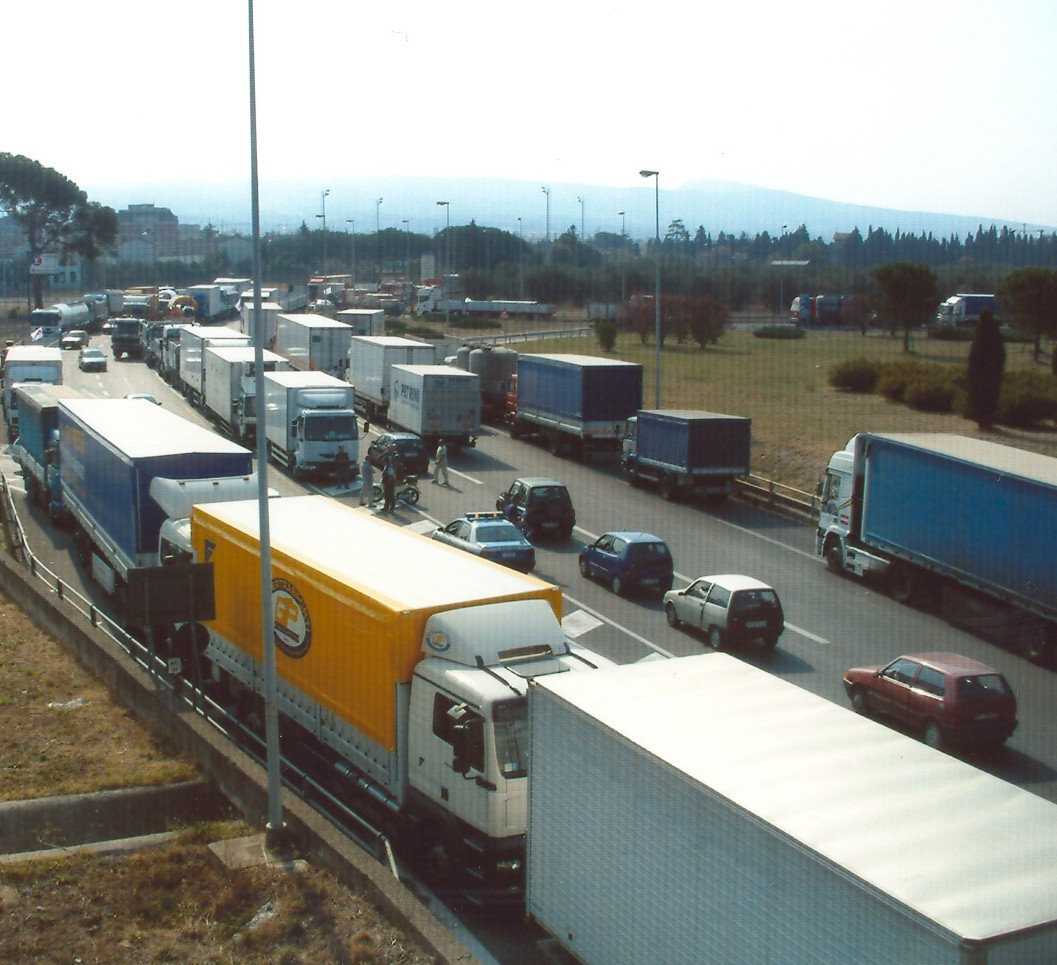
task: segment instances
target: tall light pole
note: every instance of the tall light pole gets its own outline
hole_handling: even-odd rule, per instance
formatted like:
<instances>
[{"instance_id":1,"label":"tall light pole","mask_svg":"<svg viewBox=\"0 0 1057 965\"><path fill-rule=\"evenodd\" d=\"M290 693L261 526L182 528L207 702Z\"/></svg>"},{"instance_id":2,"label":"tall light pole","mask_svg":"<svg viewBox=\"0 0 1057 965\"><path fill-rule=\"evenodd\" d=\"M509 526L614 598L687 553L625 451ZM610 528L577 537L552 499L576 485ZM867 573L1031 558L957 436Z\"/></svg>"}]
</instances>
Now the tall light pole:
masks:
<instances>
[{"instance_id":1,"label":"tall light pole","mask_svg":"<svg viewBox=\"0 0 1057 965\"><path fill-rule=\"evenodd\" d=\"M265 841L272 850L282 850L287 845L281 798L280 745L278 720L277 685L272 579L266 436L259 434L256 442L257 454L258 508L260 558L259 562L264 688L268 814ZM262 275L255 83L255 56L253 0L248 0L249 98L250 149L251 157L251 211L253 246L253 332L255 367L255 387L257 398L264 398L263 366L263 348L264 342L261 282Z\"/></svg>"},{"instance_id":2,"label":"tall light pole","mask_svg":"<svg viewBox=\"0 0 1057 965\"><path fill-rule=\"evenodd\" d=\"M577 200L581 208L581 228L580 239L581 243L585 243L585 233L584 218L585 204L584 199L578 195Z\"/></svg>"},{"instance_id":3,"label":"tall light pole","mask_svg":"<svg viewBox=\"0 0 1057 965\"><path fill-rule=\"evenodd\" d=\"M546 195L546 258L548 265L550 262L550 189L546 186L541 186L541 191Z\"/></svg>"},{"instance_id":4,"label":"tall light pole","mask_svg":"<svg viewBox=\"0 0 1057 965\"><path fill-rule=\"evenodd\" d=\"M621 250L620 254L621 268L621 303L626 301L625 287L626 277L626 252L624 249L624 242L626 237L625 222L625 211L621 211L617 213L622 218L621 237Z\"/></svg>"},{"instance_id":5,"label":"tall light pole","mask_svg":"<svg viewBox=\"0 0 1057 965\"><path fill-rule=\"evenodd\" d=\"M323 243L323 271L322 271L324 283L326 282L327 270L327 234L326 221L325 198L330 194L330 189L325 189L321 194L321 207L322 213L316 217L322 219Z\"/></svg>"},{"instance_id":6,"label":"tall light pole","mask_svg":"<svg viewBox=\"0 0 1057 965\"><path fill-rule=\"evenodd\" d=\"M380 289L382 278L382 258L380 232L380 208L383 198L379 197L376 202L376 234L375 243L377 255L378 277L378 284Z\"/></svg>"},{"instance_id":7,"label":"tall light pole","mask_svg":"<svg viewBox=\"0 0 1057 965\"><path fill-rule=\"evenodd\" d=\"M409 284L411 280L410 263L410 219L402 219L405 229L406 243L405 266L405 273Z\"/></svg>"},{"instance_id":8,"label":"tall light pole","mask_svg":"<svg viewBox=\"0 0 1057 965\"><path fill-rule=\"evenodd\" d=\"M523 230L523 220L520 216L517 218L519 225L519 238L520 242L519 249L519 299L524 300L524 276L523 267L524 253Z\"/></svg>"},{"instance_id":9,"label":"tall light pole","mask_svg":"<svg viewBox=\"0 0 1057 965\"><path fill-rule=\"evenodd\" d=\"M351 234L351 270L353 287L355 288L356 274L355 233L355 219L346 219L346 225L352 225Z\"/></svg>"},{"instance_id":10,"label":"tall light pole","mask_svg":"<svg viewBox=\"0 0 1057 965\"><path fill-rule=\"evenodd\" d=\"M655 178L655 353L655 408L661 408L661 297L660 260L661 254L659 232L659 171L643 169L639 173L642 178Z\"/></svg>"},{"instance_id":11,"label":"tall light pole","mask_svg":"<svg viewBox=\"0 0 1057 965\"><path fill-rule=\"evenodd\" d=\"M450 201L437 201L436 204L445 208L446 223L445 232L445 245L446 249L445 258L445 270L442 274L442 281L445 275L452 275L451 254L450 209ZM446 280L442 290L445 296L445 322L446 330L450 325L450 311L448 305L450 301L451 293L446 290L447 285Z\"/></svg>"}]
</instances>

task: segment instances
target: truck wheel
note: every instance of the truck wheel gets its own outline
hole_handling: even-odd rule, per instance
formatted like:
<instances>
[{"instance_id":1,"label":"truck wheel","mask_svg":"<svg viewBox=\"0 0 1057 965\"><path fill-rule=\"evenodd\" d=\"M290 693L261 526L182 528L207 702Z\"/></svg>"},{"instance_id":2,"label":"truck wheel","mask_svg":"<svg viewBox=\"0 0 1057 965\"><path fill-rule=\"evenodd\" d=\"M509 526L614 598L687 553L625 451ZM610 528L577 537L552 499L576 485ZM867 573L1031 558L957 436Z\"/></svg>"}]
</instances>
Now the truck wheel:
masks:
<instances>
[{"instance_id":1,"label":"truck wheel","mask_svg":"<svg viewBox=\"0 0 1057 965\"><path fill-rule=\"evenodd\" d=\"M723 631L718 627L713 625L709 627L708 636L709 647L718 652L723 650L724 646Z\"/></svg>"},{"instance_id":2,"label":"truck wheel","mask_svg":"<svg viewBox=\"0 0 1057 965\"><path fill-rule=\"evenodd\" d=\"M1057 645L1055 641L1055 631L1050 625L1037 621L1030 621L1020 630L1020 649L1028 660L1040 666L1049 666L1053 664Z\"/></svg>"},{"instance_id":3,"label":"truck wheel","mask_svg":"<svg viewBox=\"0 0 1057 965\"><path fill-rule=\"evenodd\" d=\"M665 608L665 615L669 626L675 628L679 626L681 622L678 616L675 605L672 603L668 603Z\"/></svg>"},{"instance_id":4,"label":"truck wheel","mask_svg":"<svg viewBox=\"0 0 1057 965\"><path fill-rule=\"evenodd\" d=\"M668 476L662 476L658 484L658 491L660 496L667 501L671 501L675 498L676 492L676 487L674 481Z\"/></svg>"},{"instance_id":5,"label":"truck wheel","mask_svg":"<svg viewBox=\"0 0 1057 965\"><path fill-rule=\"evenodd\" d=\"M841 542L837 539L830 539L825 546L824 556L827 569L831 572L836 574L840 574L844 573L843 552Z\"/></svg>"},{"instance_id":6,"label":"truck wheel","mask_svg":"<svg viewBox=\"0 0 1057 965\"><path fill-rule=\"evenodd\" d=\"M633 487L638 487L640 484L640 478L634 468L628 466L625 470L626 481Z\"/></svg>"},{"instance_id":7,"label":"truck wheel","mask_svg":"<svg viewBox=\"0 0 1057 965\"><path fill-rule=\"evenodd\" d=\"M938 723L934 721L927 721L924 732L924 741L928 746L938 750L942 750L945 744L942 731Z\"/></svg>"},{"instance_id":8,"label":"truck wheel","mask_svg":"<svg viewBox=\"0 0 1057 965\"><path fill-rule=\"evenodd\" d=\"M901 562L891 563L888 573L889 587L893 599L904 605L913 605L916 595L916 589L914 575L912 568Z\"/></svg>"}]
</instances>

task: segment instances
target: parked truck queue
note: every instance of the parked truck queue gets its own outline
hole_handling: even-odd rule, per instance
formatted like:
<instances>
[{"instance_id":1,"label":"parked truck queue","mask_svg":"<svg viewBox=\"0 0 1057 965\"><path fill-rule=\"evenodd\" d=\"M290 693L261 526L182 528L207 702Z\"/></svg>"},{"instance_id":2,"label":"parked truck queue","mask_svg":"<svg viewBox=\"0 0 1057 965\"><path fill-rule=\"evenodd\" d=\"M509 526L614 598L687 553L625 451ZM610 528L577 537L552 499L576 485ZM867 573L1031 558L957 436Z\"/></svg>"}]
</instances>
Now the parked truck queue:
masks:
<instances>
[{"instance_id":1,"label":"parked truck queue","mask_svg":"<svg viewBox=\"0 0 1057 965\"><path fill-rule=\"evenodd\" d=\"M282 733L299 764L307 762L435 877L483 900L528 888L527 911L581 962L639 961L648 948L742 960L816 961L822 947L840 959L900 963L908 953L949 962L1041 962L1057 931L1057 867L1031 846L1031 828L1057 826L1057 807L986 774L971 761L938 754L916 738L775 684L771 671L734 656L710 654L615 667L608 656L580 645L561 622L568 597L543 568L529 576L449 547L328 496L294 496L273 502L273 582ZM60 482L69 462L70 481L61 492L89 546L88 570L115 593L131 569L185 553L218 569L216 617L190 637L202 650L177 662L190 685L210 689L246 724L261 719L259 607L250 606L259 556L252 455L236 444L180 430L149 403L56 398ZM978 800L1005 800L1025 819L1007 822L996 806L981 816L978 874L1023 897L998 916L989 902L956 886L948 849L893 871L829 840L825 820L805 821L787 807L812 785L782 762L803 763L819 754L831 802L844 776L873 781L872 809L855 817L855 841L920 818L920 810L899 811L886 794L894 770L912 760L914 794L938 827L961 806L967 781ZM85 505L115 477L127 479L150 520L85 513ZM699 822L625 825L615 819L671 804L687 795L684 817L699 807L717 819L702 837ZM856 467L851 446L848 493L833 482L834 506L867 516L865 469ZM635 915L634 873L651 896L680 895L673 917ZM901 556L866 530L849 528L849 538L890 565ZM803 888L782 886L794 878L816 882L818 918L800 915ZM829 743L874 750L850 768L835 767ZM165 452L138 453L130 423L169 443ZM186 514L167 514L167 489L186 495ZM355 386L331 376L346 392L340 409L355 418ZM638 390L624 417L650 421ZM82 467L102 460L122 468L88 477ZM646 515L665 502L644 503L627 487L629 503ZM642 782L606 780L601 774L642 771ZM722 856L721 844L746 841L736 862ZM736 447L731 474L747 470L748 453ZM194 460L170 452L174 440L187 438ZM274 420L291 446L289 408ZM732 695L760 691L751 713ZM855 930L825 924L844 916L864 924ZM746 768L774 778L748 783L738 777ZM861 802L863 789L853 781L839 793ZM712 639L708 632L687 639L702 651ZM747 913L761 893L768 895L766 911ZM193 494L199 484L221 497L211 501ZM787 611L797 587L780 586ZM657 638L672 632L657 612ZM768 733L784 735L794 746L776 745ZM671 512L702 513L688 501ZM605 470L576 465L576 476ZM611 448L617 461L626 429ZM698 727L687 723L709 707ZM530 462L539 448L523 447Z\"/></svg>"}]
</instances>

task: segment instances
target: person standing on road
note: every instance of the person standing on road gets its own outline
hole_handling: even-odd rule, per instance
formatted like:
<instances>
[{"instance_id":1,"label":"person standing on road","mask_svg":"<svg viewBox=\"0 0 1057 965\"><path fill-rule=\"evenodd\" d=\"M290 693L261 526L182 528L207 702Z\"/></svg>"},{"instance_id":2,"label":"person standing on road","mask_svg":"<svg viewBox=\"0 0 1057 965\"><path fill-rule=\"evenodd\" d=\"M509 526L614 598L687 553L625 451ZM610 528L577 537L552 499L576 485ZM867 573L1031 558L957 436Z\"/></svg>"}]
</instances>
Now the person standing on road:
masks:
<instances>
[{"instance_id":1,"label":"person standing on road","mask_svg":"<svg viewBox=\"0 0 1057 965\"><path fill-rule=\"evenodd\" d=\"M339 443L337 452L334 461L337 485L339 489L347 489L350 487L352 467L350 458L343 444Z\"/></svg>"},{"instance_id":2,"label":"person standing on road","mask_svg":"<svg viewBox=\"0 0 1057 965\"><path fill-rule=\"evenodd\" d=\"M363 485L360 496L360 506L366 504L370 510L374 508L373 476L374 468L369 459L365 457L361 466L361 477Z\"/></svg>"},{"instance_id":3,"label":"person standing on road","mask_svg":"<svg viewBox=\"0 0 1057 965\"><path fill-rule=\"evenodd\" d=\"M434 457L435 462L432 483L439 484L443 475L443 486L449 486L448 465L448 452L444 439L440 438Z\"/></svg>"},{"instance_id":4,"label":"person standing on road","mask_svg":"<svg viewBox=\"0 0 1057 965\"><path fill-rule=\"evenodd\" d=\"M395 494L397 478L397 472L394 453L389 453L382 475L382 482L384 499L382 513L395 513Z\"/></svg>"}]
</instances>

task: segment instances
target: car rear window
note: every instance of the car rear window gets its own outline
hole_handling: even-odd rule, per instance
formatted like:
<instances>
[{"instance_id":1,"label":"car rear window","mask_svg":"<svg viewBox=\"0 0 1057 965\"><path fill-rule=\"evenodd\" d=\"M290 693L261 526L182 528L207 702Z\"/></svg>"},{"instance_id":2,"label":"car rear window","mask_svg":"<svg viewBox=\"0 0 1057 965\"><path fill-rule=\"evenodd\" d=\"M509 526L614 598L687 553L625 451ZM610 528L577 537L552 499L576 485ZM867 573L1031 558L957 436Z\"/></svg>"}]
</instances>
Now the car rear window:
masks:
<instances>
[{"instance_id":1,"label":"car rear window","mask_svg":"<svg viewBox=\"0 0 1057 965\"><path fill-rule=\"evenodd\" d=\"M476 540L481 543L489 543L515 541L521 541L521 533L513 524L506 522L484 524L476 528Z\"/></svg>"},{"instance_id":2,"label":"car rear window","mask_svg":"<svg viewBox=\"0 0 1057 965\"><path fill-rule=\"evenodd\" d=\"M629 559L636 562L650 562L667 560L670 554L667 545L658 541L657 543L633 543L629 545L628 554Z\"/></svg>"},{"instance_id":3,"label":"car rear window","mask_svg":"<svg viewBox=\"0 0 1057 965\"><path fill-rule=\"evenodd\" d=\"M539 487L532 490L532 498L533 502L569 502L569 497L566 490L558 487Z\"/></svg>"},{"instance_id":4,"label":"car rear window","mask_svg":"<svg viewBox=\"0 0 1057 965\"><path fill-rule=\"evenodd\" d=\"M775 607L777 603L777 595L772 589L761 590L746 590L740 591L734 595L731 607L732 612L738 612L759 607Z\"/></svg>"},{"instance_id":5,"label":"car rear window","mask_svg":"<svg viewBox=\"0 0 1057 965\"><path fill-rule=\"evenodd\" d=\"M979 701L1005 699L1009 696L1011 692L1004 678L998 674L981 674L957 678L957 692L960 699L968 701Z\"/></svg>"}]
</instances>

